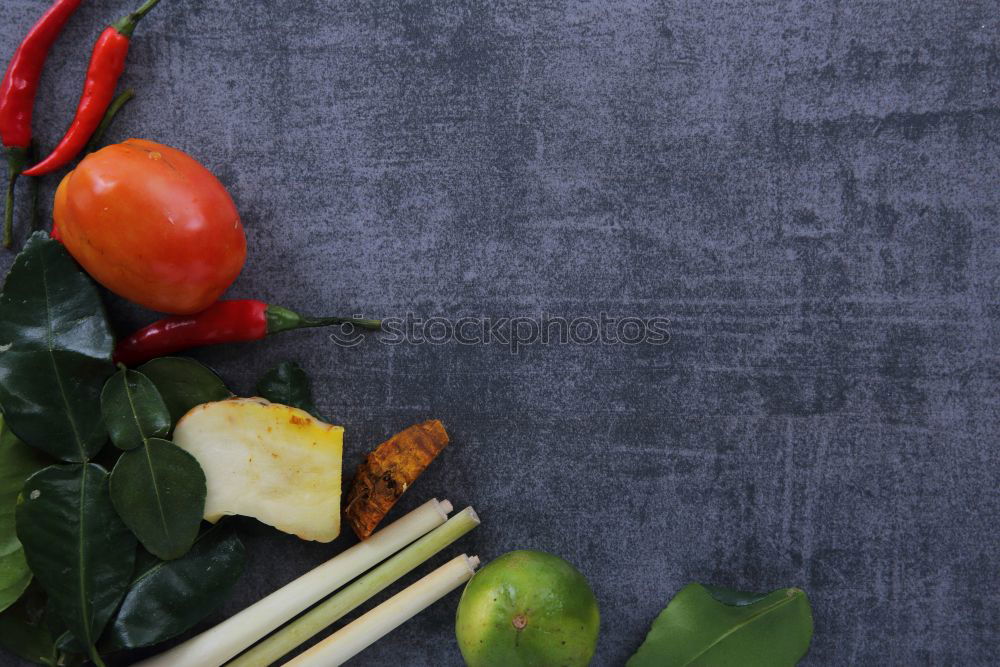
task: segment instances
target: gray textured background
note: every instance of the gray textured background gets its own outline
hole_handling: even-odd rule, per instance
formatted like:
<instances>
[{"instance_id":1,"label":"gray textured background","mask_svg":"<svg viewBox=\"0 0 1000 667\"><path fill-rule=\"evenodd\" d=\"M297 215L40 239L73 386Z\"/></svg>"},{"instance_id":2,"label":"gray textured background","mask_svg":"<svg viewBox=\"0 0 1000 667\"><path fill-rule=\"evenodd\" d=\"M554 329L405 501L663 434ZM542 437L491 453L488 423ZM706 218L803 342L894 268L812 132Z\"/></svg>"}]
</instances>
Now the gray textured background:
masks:
<instances>
[{"instance_id":1,"label":"gray textured background","mask_svg":"<svg viewBox=\"0 0 1000 667\"><path fill-rule=\"evenodd\" d=\"M1000 8L996 1L664 2L337 2L316 0L239 2L166 0L137 32L126 81L139 93L110 136L154 138L194 153L230 187L248 230L250 261L232 294L328 314L476 316L615 314L670 317L673 339L667 347L548 346L513 354L501 346L387 346L370 340L356 349L339 349L319 330L200 354L242 392L250 392L258 374L282 359L297 359L315 376L321 408L347 427L347 469L384 437L420 419L440 417L455 442L401 504L409 508L434 495L478 507L485 524L457 547L490 559L518 546L549 550L570 559L591 579L602 607L603 629L595 665L620 665L640 643L651 619L690 580L757 590L800 585L812 598L816 630L809 665L984 665L994 662L998 643L998 391L1000 143ZM52 56L37 108L36 133L48 147L59 137L78 95L85 57L101 26L132 8L134 0L94 0L79 12ZM232 613L340 548L302 543L246 521L251 567L225 613ZM453 635L454 595L364 654L357 664L460 665ZM2 0L0 50L3 60L46 4L43 0ZM112 302L123 331L152 317Z\"/></svg>"}]
</instances>

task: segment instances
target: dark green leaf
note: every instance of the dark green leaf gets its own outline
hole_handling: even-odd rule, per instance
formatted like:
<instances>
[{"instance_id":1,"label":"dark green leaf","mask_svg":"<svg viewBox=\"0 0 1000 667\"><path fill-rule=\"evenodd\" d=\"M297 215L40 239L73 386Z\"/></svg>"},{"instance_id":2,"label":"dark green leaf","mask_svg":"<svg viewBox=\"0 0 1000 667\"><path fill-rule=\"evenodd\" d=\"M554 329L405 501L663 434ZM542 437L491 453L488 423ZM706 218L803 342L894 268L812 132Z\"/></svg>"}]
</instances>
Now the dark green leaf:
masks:
<instances>
[{"instance_id":1,"label":"dark green leaf","mask_svg":"<svg viewBox=\"0 0 1000 667\"><path fill-rule=\"evenodd\" d=\"M727 604L716 599L711 591L695 582L682 589L656 619L645 641L628 663L628 667L664 667L734 665L745 667L781 667L795 665L808 651L813 631L811 608L804 592L796 588L779 589L748 604L751 594L727 594L728 599L738 600L738 604Z\"/></svg>"},{"instance_id":2,"label":"dark green leaf","mask_svg":"<svg viewBox=\"0 0 1000 667\"><path fill-rule=\"evenodd\" d=\"M52 608L51 601L47 610L48 628L51 636L55 638L55 644L56 648L60 653L67 654L87 654L87 648L69 631L59 618L57 612ZM101 652L99 646L97 651Z\"/></svg>"},{"instance_id":3,"label":"dark green leaf","mask_svg":"<svg viewBox=\"0 0 1000 667\"><path fill-rule=\"evenodd\" d=\"M171 417L167 407L153 382L140 372L122 369L107 381L102 392L101 407L105 422L113 443L121 449L127 450L137 448L150 438L163 438L169 434L171 423Z\"/></svg>"},{"instance_id":4,"label":"dark green leaf","mask_svg":"<svg viewBox=\"0 0 1000 667\"><path fill-rule=\"evenodd\" d=\"M205 403L223 400L233 395L214 371L192 359L180 357L164 357L151 360L137 369L149 378L157 388L168 408L174 425L193 407Z\"/></svg>"},{"instance_id":5,"label":"dark green leaf","mask_svg":"<svg viewBox=\"0 0 1000 667\"><path fill-rule=\"evenodd\" d=\"M299 408L322 420L314 403L310 379L302 368L294 362L283 362L266 373L257 384L257 391L258 395L272 402Z\"/></svg>"},{"instance_id":6,"label":"dark green leaf","mask_svg":"<svg viewBox=\"0 0 1000 667\"><path fill-rule=\"evenodd\" d=\"M166 562L155 562L140 571L131 585L119 611L102 644L111 650L149 646L171 638L191 628L218 607L228 596L242 572L245 558L243 545L230 527L223 524L212 528L201 536L184 558Z\"/></svg>"},{"instance_id":7,"label":"dark green leaf","mask_svg":"<svg viewBox=\"0 0 1000 667\"><path fill-rule=\"evenodd\" d=\"M86 654L87 650L66 627L49 601L46 608L45 615L46 624L50 636L54 638L55 648L60 655L58 664L62 667L69 667L73 665L81 665L87 662Z\"/></svg>"},{"instance_id":8,"label":"dark green leaf","mask_svg":"<svg viewBox=\"0 0 1000 667\"><path fill-rule=\"evenodd\" d=\"M205 475L200 465L192 455L168 441L154 438L138 449L127 451L121 457L112 472L110 486L111 497L118 513L148 551L165 560L177 558L186 553L195 540L203 516L207 489Z\"/></svg>"},{"instance_id":9,"label":"dark green leaf","mask_svg":"<svg viewBox=\"0 0 1000 667\"><path fill-rule=\"evenodd\" d=\"M134 537L115 512L108 490L108 472L95 464L52 466L35 474L27 480L19 500L16 514L18 534L34 576L48 594L52 608L73 634L88 648L93 647L126 590L133 570L136 546Z\"/></svg>"},{"instance_id":10,"label":"dark green leaf","mask_svg":"<svg viewBox=\"0 0 1000 667\"><path fill-rule=\"evenodd\" d=\"M96 454L107 440L100 409L100 395L104 382L115 370L110 361L114 341L96 287L66 252L61 243L51 240L43 233L35 233L15 260L0 296L0 401L9 427L26 443L65 461L86 461Z\"/></svg>"},{"instance_id":11,"label":"dark green leaf","mask_svg":"<svg viewBox=\"0 0 1000 667\"><path fill-rule=\"evenodd\" d=\"M5 426L0 416L0 612L16 601L28 586L32 577L16 534L15 509L18 495L28 477L48 464L38 452L19 441Z\"/></svg>"},{"instance_id":12,"label":"dark green leaf","mask_svg":"<svg viewBox=\"0 0 1000 667\"><path fill-rule=\"evenodd\" d=\"M46 626L51 637L55 639L56 648L61 651L66 651L79 653L86 652L87 649L81 645L67 629L66 625L60 617L51 599L46 598L45 618ZM63 643L68 644L75 644L70 648L62 648Z\"/></svg>"},{"instance_id":13,"label":"dark green leaf","mask_svg":"<svg viewBox=\"0 0 1000 667\"><path fill-rule=\"evenodd\" d=\"M54 666L58 664L58 652L52 635L48 627L46 615L46 601L44 592L36 585L28 588L24 595L12 606L0 614L0 646L25 660L38 664Z\"/></svg>"}]
</instances>

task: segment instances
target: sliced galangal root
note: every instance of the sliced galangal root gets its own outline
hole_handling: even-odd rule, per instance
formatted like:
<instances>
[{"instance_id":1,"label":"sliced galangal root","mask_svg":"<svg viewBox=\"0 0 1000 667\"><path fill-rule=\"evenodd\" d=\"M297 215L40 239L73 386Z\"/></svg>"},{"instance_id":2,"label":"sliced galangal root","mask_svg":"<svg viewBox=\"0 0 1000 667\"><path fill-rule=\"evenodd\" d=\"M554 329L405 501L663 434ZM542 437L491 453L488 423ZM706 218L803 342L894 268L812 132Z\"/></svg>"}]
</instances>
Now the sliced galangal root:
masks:
<instances>
[{"instance_id":1,"label":"sliced galangal root","mask_svg":"<svg viewBox=\"0 0 1000 667\"><path fill-rule=\"evenodd\" d=\"M307 540L330 542L339 535L343 428L319 421L304 411L257 398L237 398L196 406L180 420L174 432L174 442L197 458L206 474L208 490L204 518L214 523L227 514L253 517L282 531Z\"/></svg>"}]
</instances>

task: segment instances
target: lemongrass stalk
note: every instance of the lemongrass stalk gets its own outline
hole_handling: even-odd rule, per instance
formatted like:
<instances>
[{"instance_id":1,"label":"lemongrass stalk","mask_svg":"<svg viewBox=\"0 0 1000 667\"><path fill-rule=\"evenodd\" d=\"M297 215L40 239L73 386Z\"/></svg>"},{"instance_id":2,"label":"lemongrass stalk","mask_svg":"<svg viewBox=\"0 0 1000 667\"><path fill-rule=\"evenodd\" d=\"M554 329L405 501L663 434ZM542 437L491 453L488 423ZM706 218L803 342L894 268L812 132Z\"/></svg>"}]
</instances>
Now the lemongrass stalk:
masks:
<instances>
[{"instance_id":1,"label":"lemongrass stalk","mask_svg":"<svg viewBox=\"0 0 1000 667\"><path fill-rule=\"evenodd\" d=\"M444 523L453 508L448 501L431 500L385 528L216 626L163 653L138 663L143 667L175 667L179 666L218 667L346 583L394 554L402 548Z\"/></svg>"},{"instance_id":2,"label":"lemongrass stalk","mask_svg":"<svg viewBox=\"0 0 1000 667\"><path fill-rule=\"evenodd\" d=\"M231 662L226 667L266 667L305 642L380 592L479 525L480 521L473 508L469 507L454 516L446 523L418 540L373 570L354 582Z\"/></svg>"},{"instance_id":3,"label":"lemongrass stalk","mask_svg":"<svg viewBox=\"0 0 1000 667\"><path fill-rule=\"evenodd\" d=\"M463 554L449 562L287 663L284 667L329 667L342 664L471 579L480 562L476 556L470 557Z\"/></svg>"}]
</instances>

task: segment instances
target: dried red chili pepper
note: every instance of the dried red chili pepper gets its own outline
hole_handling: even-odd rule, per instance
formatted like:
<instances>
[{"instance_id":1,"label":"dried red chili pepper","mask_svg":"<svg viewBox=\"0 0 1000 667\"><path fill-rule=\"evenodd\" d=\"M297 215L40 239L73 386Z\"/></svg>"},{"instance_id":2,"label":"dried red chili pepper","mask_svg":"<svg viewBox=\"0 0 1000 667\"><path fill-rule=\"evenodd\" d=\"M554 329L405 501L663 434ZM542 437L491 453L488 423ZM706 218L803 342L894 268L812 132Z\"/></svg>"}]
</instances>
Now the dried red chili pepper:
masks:
<instances>
[{"instance_id":1,"label":"dried red chili pepper","mask_svg":"<svg viewBox=\"0 0 1000 667\"><path fill-rule=\"evenodd\" d=\"M12 237L14 187L18 177L26 165L32 137L32 116L38 85L48 53L69 19L80 5L82 0L56 0L30 30L16 51L8 66L0 87L0 138L7 151L9 178L6 201L3 244L10 248Z\"/></svg>"},{"instance_id":2,"label":"dried red chili pepper","mask_svg":"<svg viewBox=\"0 0 1000 667\"><path fill-rule=\"evenodd\" d=\"M139 21L157 5L160 0L147 0L140 8L107 28L98 39L93 50L83 90L74 119L63 138L49 156L23 173L30 176L40 176L56 170L71 162L83 149L100 124L113 99L117 84L124 71L131 38Z\"/></svg>"},{"instance_id":3,"label":"dried red chili pepper","mask_svg":"<svg viewBox=\"0 0 1000 667\"><path fill-rule=\"evenodd\" d=\"M381 329L381 321L347 318L308 318L285 308L253 300L227 300L218 302L203 312L194 315L169 317L158 321L134 333L118 343L114 356L116 362L132 365L192 348L216 344L259 340L270 334L297 329L349 324L362 329L377 331Z\"/></svg>"}]
</instances>

